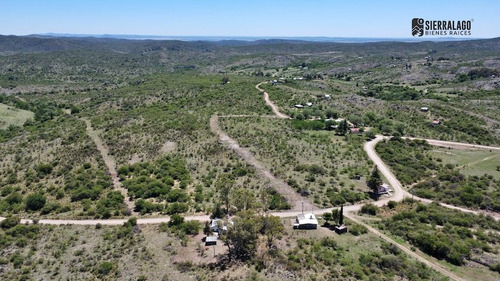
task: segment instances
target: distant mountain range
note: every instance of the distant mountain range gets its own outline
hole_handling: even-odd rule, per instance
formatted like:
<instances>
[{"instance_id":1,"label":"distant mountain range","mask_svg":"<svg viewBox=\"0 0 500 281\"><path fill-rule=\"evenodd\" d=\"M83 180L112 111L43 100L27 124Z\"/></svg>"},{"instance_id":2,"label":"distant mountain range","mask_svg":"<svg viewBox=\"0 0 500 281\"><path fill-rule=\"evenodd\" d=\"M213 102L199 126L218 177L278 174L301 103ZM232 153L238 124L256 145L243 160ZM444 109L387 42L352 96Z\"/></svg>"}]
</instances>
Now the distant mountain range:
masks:
<instances>
[{"instance_id":1,"label":"distant mountain range","mask_svg":"<svg viewBox=\"0 0 500 281\"><path fill-rule=\"evenodd\" d=\"M10 55L24 53L32 53L70 51L87 51L91 52L104 51L117 53L140 54L152 52L193 52L200 53L215 52L226 53L230 52L241 53L289 54L340 51L355 53L359 51L388 52L426 51L430 50L452 52L490 51L496 53L500 51L500 38L468 40L453 38L444 38L440 41L434 38L434 41L418 39L386 38L356 38L302 37L269 38L259 37L201 37L157 36L153 39L149 36L140 36L138 40L136 35L101 35L97 36L89 35L59 34L38 34L26 36L8 36L0 35L0 55Z\"/></svg>"},{"instance_id":2,"label":"distant mountain range","mask_svg":"<svg viewBox=\"0 0 500 281\"><path fill-rule=\"evenodd\" d=\"M280 36L257 36L253 37L249 36L174 36L152 35L131 35L109 34L82 34L60 33L45 33L41 34L27 35L31 37L62 37L85 38L108 38L117 39L140 40L169 40L192 41L244 41L248 42L252 41L273 40L278 40L310 42L322 42L345 43L356 43L379 42L409 42L432 41L457 41L483 39L485 38L451 37L427 37L423 38L419 37L397 38L387 37L388 38L370 37L306 37L300 36L296 37Z\"/></svg>"}]
</instances>

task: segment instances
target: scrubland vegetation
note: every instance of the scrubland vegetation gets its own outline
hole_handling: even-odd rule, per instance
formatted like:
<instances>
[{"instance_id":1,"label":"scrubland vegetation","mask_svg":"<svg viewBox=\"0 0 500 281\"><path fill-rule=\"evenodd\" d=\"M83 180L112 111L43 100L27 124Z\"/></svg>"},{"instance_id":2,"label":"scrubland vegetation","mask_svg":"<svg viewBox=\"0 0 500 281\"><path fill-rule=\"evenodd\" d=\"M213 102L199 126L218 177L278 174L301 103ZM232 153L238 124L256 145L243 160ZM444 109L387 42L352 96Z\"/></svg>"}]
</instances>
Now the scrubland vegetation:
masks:
<instances>
[{"instance_id":1,"label":"scrubland vegetation","mask_svg":"<svg viewBox=\"0 0 500 281\"><path fill-rule=\"evenodd\" d=\"M311 131L299 128L285 120L281 120L269 118L228 118L223 120L224 129L244 147L248 147L253 154L261 161L277 176L287 181L289 185L299 193L309 197L317 204L325 207L358 202L368 198L368 191L365 185L360 181L354 180L355 175L368 176L367 164L368 160L362 149L364 138L360 136L351 135L344 137L335 136L332 132Z\"/></svg>"},{"instance_id":2,"label":"scrubland vegetation","mask_svg":"<svg viewBox=\"0 0 500 281\"><path fill-rule=\"evenodd\" d=\"M491 217L469 214L439 206L434 203L426 205L410 200L406 200L396 206L385 207L377 213L384 219L375 225L393 235L403 238L414 247L427 254L437 259L446 261L452 265L465 266L459 270L469 278L488 280L494 280L498 274L499 236L498 232L500 224ZM484 273L485 268L491 272Z\"/></svg>"},{"instance_id":3,"label":"scrubland vegetation","mask_svg":"<svg viewBox=\"0 0 500 281\"><path fill-rule=\"evenodd\" d=\"M499 146L500 140L498 39L460 42L381 43L351 44L267 41L255 43L106 40L14 37L0 36L0 116L10 116L0 121L0 215L8 217L0 223L0 280L29 280L33 275L44 279L217 280L300 280L443 280L447 279L369 232L365 226L346 220L350 233L337 235L326 225L315 231L293 230L290 220L260 214L267 211L287 210L293 206L252 166L210 131L210 118L217 113L221 129L248 151L270 172L318 208L371 202L369 182L373 167L362 148L365 142L379 134L395 137L376 146L377 152L405 186L415 195L468 208L499 212L500 201L498 168L493 166L493 155L483 155L474 162L454 163L424 141L403 140L401 135ZM367 203L360 209L361 217L427 257L438 258L468 279L498 280L498 221L453 211L438 206L391 202L383 209ZM133 217L121 226L56 226L19 224L19 218L63 218L90 219L129 218L131 214L142 217L172 215L169 223L139 226ZM205 248L201 239L211 231L200 222L184 220L184 215L209 215L220 218L233 217L233 222L214 248ZM269 118L273 113L254 86L265 80L261 87L289 119ZM101 140L107 154L94 141ZM486 174L478 173L486 165Z\"/></svg>"},{"instance_id":4,"label":"scrubland vegetation","mask_svg":"<svg viewBox=\"0 0 500 281\"><path fill-rule=\"evenodd\" d=\"M376 148L382 158L393 170L400 181L404 184L411 185L410 193L411 192L420 197L431 199L458 206L463 206L474 209L480 209L497 212L500 212L500 181L491 175L485 174L480 176L474 175L464 175L457 167L450 163L445 164L439 156L431 152L431 147L426 141L418 140L406 140L399 138L393 138L390 140L379 143Z\"/></svg>"}]
</instances>

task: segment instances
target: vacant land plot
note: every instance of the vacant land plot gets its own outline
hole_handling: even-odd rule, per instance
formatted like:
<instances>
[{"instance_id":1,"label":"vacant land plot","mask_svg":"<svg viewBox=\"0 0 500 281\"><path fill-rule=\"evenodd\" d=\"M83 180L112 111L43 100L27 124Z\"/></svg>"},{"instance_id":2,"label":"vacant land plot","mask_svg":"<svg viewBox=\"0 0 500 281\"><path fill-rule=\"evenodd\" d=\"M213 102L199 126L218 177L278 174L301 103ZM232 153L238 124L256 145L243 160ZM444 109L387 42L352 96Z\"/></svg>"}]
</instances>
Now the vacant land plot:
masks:
<instances>
[{"instance_id":1,"label":"vacant land plot","mask_svg":"<svg viewBox=\"0 0 500 281\"><path fill-rule=\"evenodd\" d=\"M500 178L500 171L497 169L500 165L500 152L480 149L468 150L441 148L436 148L431 151L432 156L436 158L441 159L444 164L451 164L456 165L461 172L467 175L480 176L486 174L491 175L498 179Z\"/></svg>"},{"instance_id":2,"label":"vacant land plot","mask_svg":"<svg viewBox=\"0 0 500 281\"><path fill-rule=\"evenodd\" d=\"M0 103L0 129L7 129L10 125L17 126L21 126L29 119L33 118L34 114L30 111L20 109Z\"/></svg>"},{"instance_id":3,"label":"vacant land plot","mask_svg":"<svg viewBox=\"0 0 500 281\"><path fill-rule=\"evenodd\" d=\"M465 280L498 280L497 266L499 258L499 224L489 217L467 214L445 208L436 204L423 205L407 201L398 204L392 208L384 207L377 212L379 217L383 217L383 221L376 222L372 220L372 224L377 226L395 236L398 241L405 245L401 238L405 239L408 246L421 255L426 255L429 260L440 263Z\"/></svg>"},{"instance_id":4,"label":"vacant land plot","mask_svg":"<svg viewBox=\"0 0 500 281\"><path fill-rule=\"evenodd\" d=\"M369 174L370 167L367 158L362 149L363 138L359 136L340 137L329 131L313 131L296 129L289 120L249 117L251 118L226 118L221 120L223 129L227 134L237 140L241 146L246 148L276 176L288 182L289 185L305 196L310 196L311 200L318 205L323 207L336 206L348 202L358 202L368 198L366 185L364 180L354 180L355 175L365 176Z\"/></svg>"}]
</instances>

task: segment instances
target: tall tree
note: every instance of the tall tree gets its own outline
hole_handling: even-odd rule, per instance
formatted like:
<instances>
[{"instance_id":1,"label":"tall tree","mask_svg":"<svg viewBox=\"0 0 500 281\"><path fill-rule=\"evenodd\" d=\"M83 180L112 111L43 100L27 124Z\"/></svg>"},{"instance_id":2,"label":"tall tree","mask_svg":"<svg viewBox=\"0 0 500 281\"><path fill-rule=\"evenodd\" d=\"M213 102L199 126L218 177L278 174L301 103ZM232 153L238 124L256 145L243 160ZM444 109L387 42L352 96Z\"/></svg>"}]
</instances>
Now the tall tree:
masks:
<instances>
[{"instance_id":1,"label":"tall tree","mask_svg":"<svg viewBox=\"0 0 500 281\"><path fill-rule=\"evenodd\" d=\"M262 234L267 236L267 241L269 249L272 245L275 238L280 238L284 230L284 227L279 217L269 215L262 217L261 232Z\"/></svg>"},{"instance_id":2,"label":"tall tree","mask_svg":"<svg viewBox=\"0 0 500 281\"><path fill-rule=\"evenodd\" d=\"M339 216L339 225L342 226L344 222L343 207L343 206L342 204L340 209Z\"/></svg>"},{"instance_id":3,"label":"tall tree","mask_svg":"<svg viewBox=\"0 0 500 281\"><path fill-rule=\"evenodd\" d=\"M254 207L256 204L256 199L253 193L248 189L243 188L239 188L232 191L231 196L231 205L235 207L240 211L243 210L247 210Z\"/></svg>"},{"instance_id":4,"label":"tall tree","mask_svg":"<svg viewBox=\"0 0 500 281\"><path fill-rule=\"evenodd\" d=\"M338 224L339 220L339 209L333 209L332 212L332 221L335 223L333 224Z\"/></svg>"},{"instance_id":5,"label":"tall tree","mask_svg":"<svg viewBox=\"0 0 500 281\"><path fill-rule=\"evenodd\" d=\"M212 231L210 224L208 221L206 221L203 229L203 233L207 236L209 236L213 234Z\"/></svg>"},{"instance_id":6,"label":"tall tree","mask_svg":"<svg viewBox=\"0 0 500 281\"><path fill-rule=\"evenodd\" d=\"M229 211L229 204L231 189L234 184L234 180L232 179L227 175L223 175L218 178L218 179L215 185L217 190L219 193L219 197L226 209L225 210L227 214Z\"/></svg>"},{"instance_id":7,"label":"tall tree","mask_svg":"<svg viewBox=\"0 0 500 281\"><path fill-rule=\"evenodd\" d=\"M337 133L340 135L345 135L347 132L348 128L347 119L346 121L345 119L341 121L338 125L337 129Z\"/></svg>"},{"instance_id":8,"label":"tall tree","mask_svg":"<svg viewBox=\"0 0 500 281\"><path fill-rule=\"evenodd\" d=\"M367 184L374 194L377 195L379 187L382 185L382 181L380 173L377 167L378 166L375 166L370 177L367 181Z\"/></svg>"},{"instance_id":9,"label":"tall tree","mask_svg":"<svg viewBox=\"0 0 500 281\"><path fill-rule=\"evenodd\" d=\"M253 212L249 211L238 212L237 217L234 218L233 223L228 225L228 230L221 235L221 240L228 246L228 255L230 260L234 258L241 260L246 260L252 258L254 255L257 247L258 235L261 228L259 221Z\"/></svg>"}]
</instances>

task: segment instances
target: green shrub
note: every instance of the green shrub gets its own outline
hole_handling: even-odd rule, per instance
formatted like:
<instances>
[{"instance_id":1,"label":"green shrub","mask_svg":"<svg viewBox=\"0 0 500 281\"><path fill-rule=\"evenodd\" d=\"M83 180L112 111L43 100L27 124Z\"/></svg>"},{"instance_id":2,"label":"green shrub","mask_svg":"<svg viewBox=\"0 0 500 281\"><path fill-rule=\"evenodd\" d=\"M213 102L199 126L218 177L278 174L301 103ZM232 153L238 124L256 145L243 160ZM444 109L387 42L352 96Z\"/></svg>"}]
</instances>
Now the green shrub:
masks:
<instances>
[{"instance_id":1,"label":"green shrub","mask_svg":"<svg viewBox=\"0 0 500 281\"><path fill-rule=\"evenodd\" d=\"M47 175L52 173L53 167L51 164L39 164L36 168L36 169L39 173L39 174L43 176L43 175Z\"/></svg>"},{"instance_id":2,"label":"green shrub","mask_svg":"<svg viewBox=\"0 0 500 281\"><path fill-rule=\"evenodd\" d=\"M95 272L97 275L102 277L107 275L114 271L116 265L112 262L109 262L105 261L107 262L103 262L96 268Z\"/></svg>"},{"instance_id":3,"label":"green shrub","mask_svg":"<svg viewBox=\"0 0 500 281\"><path fill-rule=\"evenodd\" d=\"M190 221L184 222L182 226L183 231L188 235L196 235L200 232L201 226L202 225L198 222L200 221L192 220Z\"/></svg>"},{"instance_id":4,"label":"green shrub","mask_svg":"<svg viewBox=\"0 0 500 281\"><path fill-rule=\"evenodd\" d=\"M162 204L158 204L147 201L143 199L137 199L135 205L134 210L137 212L141 212L139 213L144 214L156 212L160 212L164 209L164 205Z\"/></svg>"},{"instance_id":5,"label":"green shrub","mask_svg":"<svg viewBox=\"0 0 500 281\"><path fill-rule=\"evenodd\" d=\"M19 268L23 265L24 261L24 260L23 256L19 253L15 253L10 259L10 262L12 262L14 267L15 268Z\"/></svg>"},{"instance_id":6,"label":"green shrub","mask_svg":"<svg viewBox=\"0 0 500 281\"><path fill-rule=\"evenodd\" d=\"M364 234L365 234L369 231L368 230L365 226L355 223L353 225L349 227L349 233L354 234L352 235L358 236Z\"/></svg>"},{"instance_id":7,"label":"green shrub","mask_svg":"<svg viewBox=\"0 0 500 281\"><path fill-rule=\"evenodd\" d=\"M376 215L379 209L378 207L374 205L369 203L370 204L367 204L363 205L360 211L360 213L364 214L375 215Z\"/></svg>"},{"instance_id":8,"label":"green shrub","mask_svg":"<svg viewBox=\"0 0 500 281\"><path fill-rule=\"evenodd\" d=\"M171 216L169 221L168 224L171 228L173 226L178 226L184 223L184 218L181 216L177 214L175 214Z\"/></svg>"},{"instance_id":9,"label":"green shrub","mask_svg":"<svg viewBox=\"0 0 500 281\"><path fill-rule=\"evenodd\" d=\"M12 193L5 198L5 201L10 205L14 205L22 202L23 201L23 197L20 193L16 192L15 192L13 193Z\"/></svg>"},{"instance_id":10,"label":"green shrub","mask_svg":"<svg viewBox=\"0 0 500 281\"><path fill-rule=\"evenodd\" d=\"M392 201L392 200L388 202L387 205L389 209L394 209L397 205L398 203L396 201Z\"/></svg>"},{"instance_id":11,"label":"green shrub","mask_svg":"<svg viewBox=\"0 0 500 281\"><path fill-rule=\"evenodd\" d=\"M166 211L167 213L167 214L171 215L181 213L187 212L189 210L189 206L185 203L181 203L175 202L176 203L169 204Z\"/></svg>"},{"instance_id":12,"label":"green shrub","mask_svg":"<svg viewBox=\"0 0 500 281\"><path fill-rule=\"evenodd\" d=\"M5 219L0 222L0 227L4 229L8 229L12 228L20 223L20 218L16 216L10 216L10 215L5 218Z\"/></svg>"},{"instance_id":13,"label":"green shrub","mask_svg":"<svg viewBox=\"0 0 500 281\"><path fill-rule=\"evenodd\" d=\"M168 224L164 222L163 222L159 224L158 229L161 232L167 232L168 230Z\"/></svg>"},{"instance_id":14,"label":"green shrub","mask_svg":"<svg viewBox=\"0 0 500 281\"><path fill-rule=\"evenodd\" d=\"M26 204L25 206L27 211L37 211L43 208L46 202L46 198L42 195L37 193L38 194L32 194L27 196L26 200Z\"/></svg>"}]
</instances>

